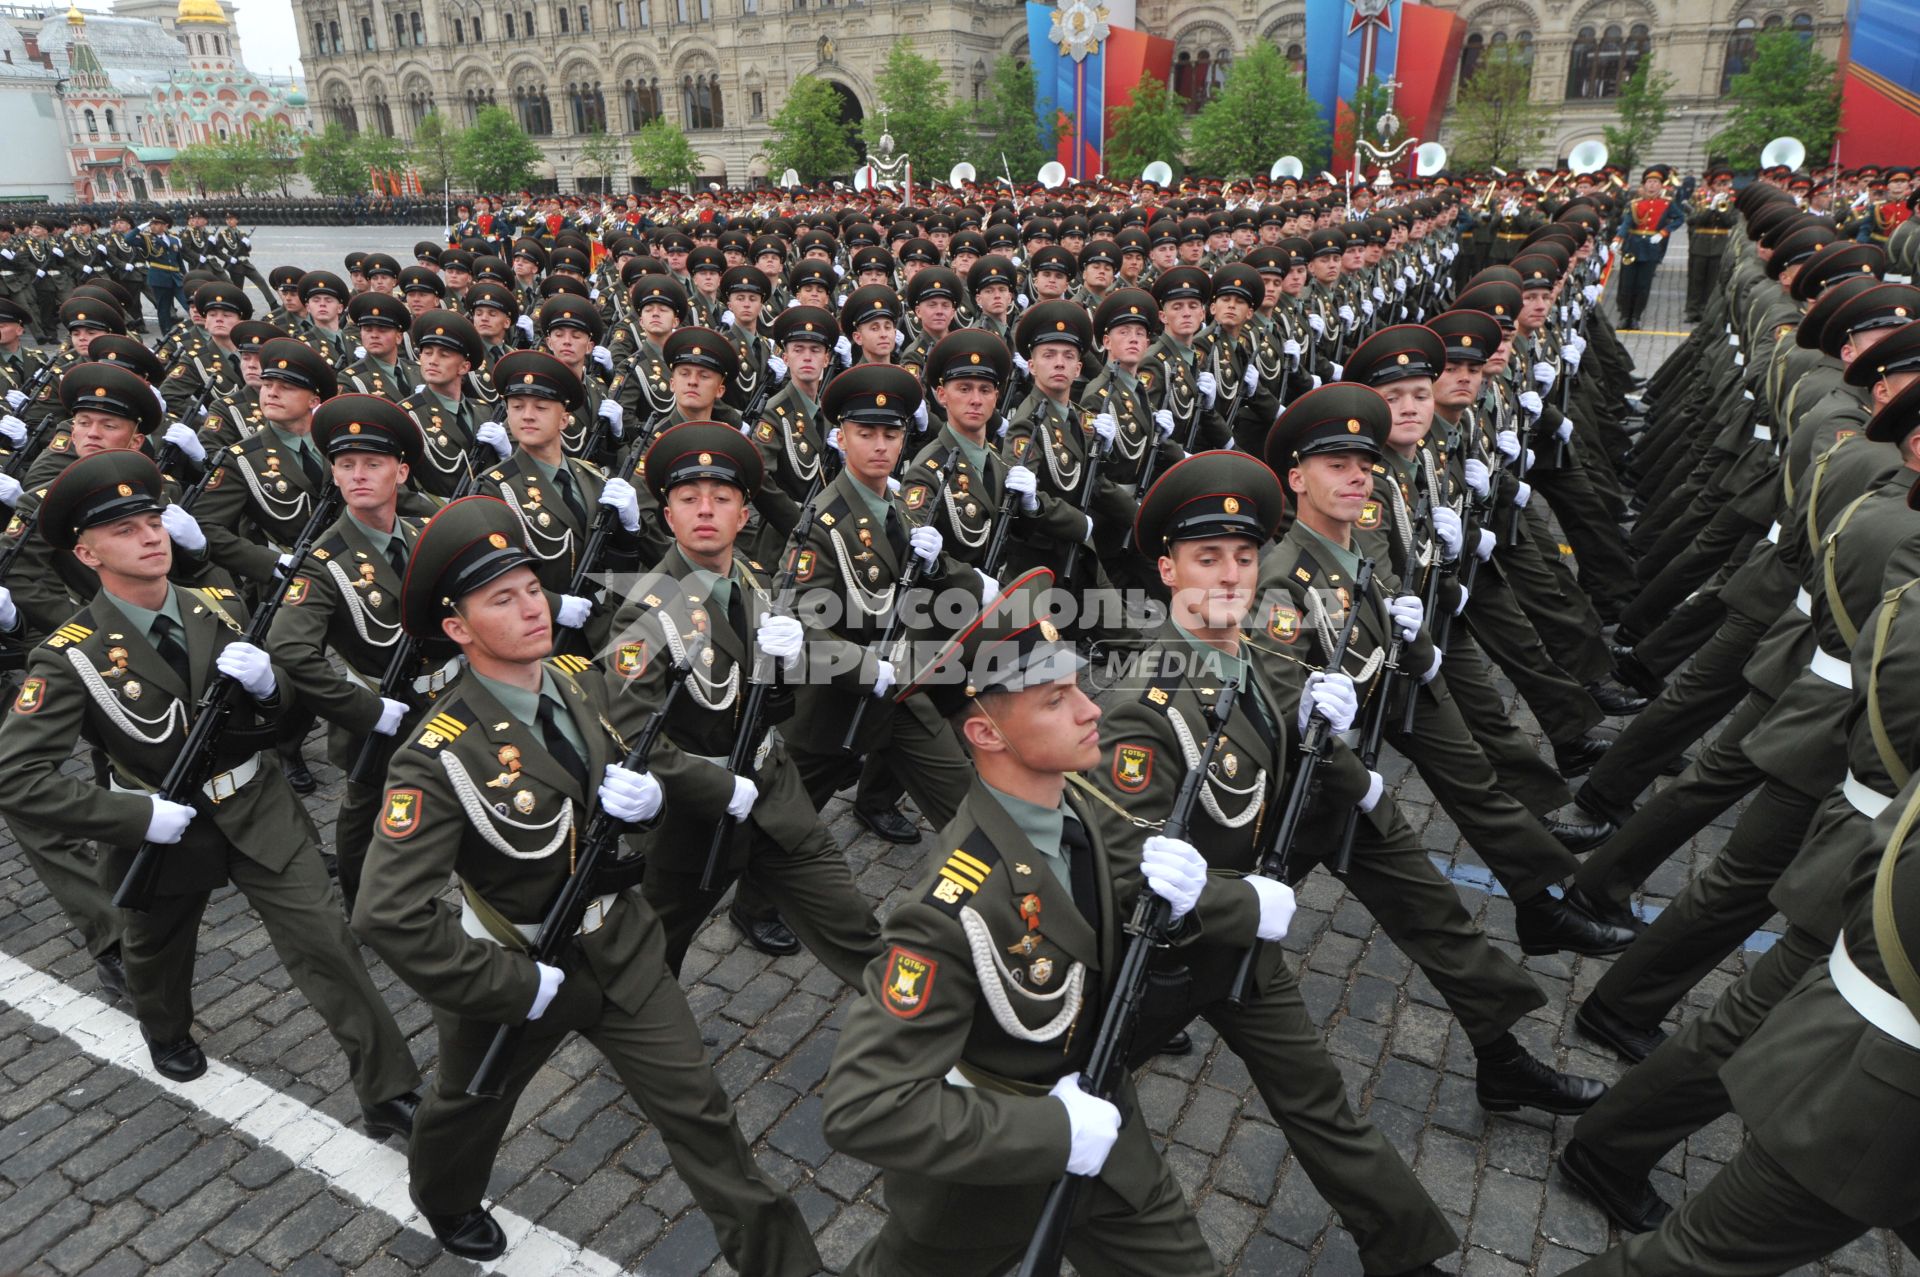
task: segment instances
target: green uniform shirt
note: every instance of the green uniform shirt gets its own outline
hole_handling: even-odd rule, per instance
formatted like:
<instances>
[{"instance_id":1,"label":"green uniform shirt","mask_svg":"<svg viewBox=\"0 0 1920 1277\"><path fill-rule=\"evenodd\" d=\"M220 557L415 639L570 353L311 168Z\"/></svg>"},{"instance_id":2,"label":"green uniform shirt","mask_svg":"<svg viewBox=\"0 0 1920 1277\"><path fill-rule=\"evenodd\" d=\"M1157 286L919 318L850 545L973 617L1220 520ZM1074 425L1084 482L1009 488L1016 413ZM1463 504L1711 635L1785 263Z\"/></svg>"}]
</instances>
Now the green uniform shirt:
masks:
<instances>
[{"instance_id":1,"label":"green uniform shirt","mask_svg":"<svg viewBox=\"0 0 1920 1277\"><path fill-rule=\"evenodd\" d=\"M151 610L132 603L106 590L112 601L150 640L154 640L158 651L158 637L154 632L154 623L158 617L165 616L173 623L181 642L185 643L185 631L177 594L173 586L169 584L165 602L159 610Z\"/></svg>"},{"instance_id":2,"label":"green uniform shirt","mask_svg":"<svg viewBox=\"0 0 1920 1277\"><path fill-rule=\"evenodd\" d=\"M539 702L542 698L552 701L556 707L555 724L582 760L589 757L586 742L574 722L571 709L561 694L550 671L543 666L540 691L536 693L489 678L469 667L467 672L483 686L516 719L539 735L540 730L537 719Z\"/></svg>"},{"instance_id":3,"label":"green uniform shirt","mask_svg":"<svg viewBox=\"0 0 1920 1277\"><path fill-rule=\"evenodd\" d=\"M1076 819L1063 801L1059 806L1049 809L1004 792L982 782L984 789L997 800L1042 858L1047 867L1070 893L1072 888L1071 865L1063 850L1063 832L1066 819Z\"/></svg>"},{"instance_id":4,"label":"green uniform shirt","mask_svg":"<svg viewBox=\"0 0 1920 1277\"><path fill-rule=\"evenodd\" d=\"M310 435L289 433L276 424L269 422L267 427L277 439L283 448L294 455L296 463L304 467L306 455L311 454L319 464L323 474L330 468L326 458L319 452Z\"/></svg>"}]
</instances>

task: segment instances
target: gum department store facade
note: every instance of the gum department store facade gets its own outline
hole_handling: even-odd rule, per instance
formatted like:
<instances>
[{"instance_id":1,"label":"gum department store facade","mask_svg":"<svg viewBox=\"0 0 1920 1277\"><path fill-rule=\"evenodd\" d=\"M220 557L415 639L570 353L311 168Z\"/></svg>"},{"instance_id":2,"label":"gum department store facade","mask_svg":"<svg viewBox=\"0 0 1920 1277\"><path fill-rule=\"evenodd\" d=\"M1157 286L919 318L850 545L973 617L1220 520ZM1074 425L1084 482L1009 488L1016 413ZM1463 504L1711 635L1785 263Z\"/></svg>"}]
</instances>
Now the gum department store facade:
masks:
<instances>
[{"instance_id":1,"label":"gum department store facade","mask_svg":"<svg viewBox=\"0 0 1920 1277\"><path fill-rule=\"evenodd\" d=\"M792 81L813 73L838 87L849 120L877 109L875 77L894 41L905 39L942 65L961 101L984 96L993 59L1027 53L1025 9L1015 0L383 0L293 0L316 124L334 121L407 139L426 112L438 108L463 125L482 104L507 106L546 149L545 177L561 191L597 187L592 178L576 183L572 168L585 136L597 129L625 137L654 116L665 114L685 127L709 180L739 183L768 176L759 149ZM1719 122L1722 87L1750 56L1754 34L1779 25L1808 32L1832 58L1840 46L1845 0L1436 0L1459 11L1468 23L1463 72L1486 49L1502 41L1527 50L1533 66L1532 96L1552 121L1544 164L1614 120L1617 88L1642 55L1674 78L1673 116L1649 159L1698 168ZM1176 41L1174 85L1196 110L1251 41L1265 36L1297 62L1305 39L1304 0L1140 0L1137 26Z\"/></svg>"}]
</instances>

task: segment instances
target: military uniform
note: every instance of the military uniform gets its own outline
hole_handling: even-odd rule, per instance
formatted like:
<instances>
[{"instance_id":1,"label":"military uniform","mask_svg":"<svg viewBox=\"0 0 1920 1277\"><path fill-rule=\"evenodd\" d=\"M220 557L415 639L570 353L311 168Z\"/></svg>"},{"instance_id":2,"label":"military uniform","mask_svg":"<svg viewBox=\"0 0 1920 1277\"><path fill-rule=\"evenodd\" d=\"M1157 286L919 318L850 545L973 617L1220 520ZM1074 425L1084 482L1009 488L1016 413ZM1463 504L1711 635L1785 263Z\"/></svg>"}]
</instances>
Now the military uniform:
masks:
<instances>
[{"instance_id":1,"label":"military uniform","mask_svg":"<svg viewBox=\"0 0 1920 1277\"><path fill-rule=\"evenodd\" d=\"M1730 235L1738 224L1738 216L1731 206L1731 191L1721 198L1710 187L1721 176L1732 178L1731 170L1716 170L1707 174L1707 184L1697 193L1686 217L1688 232L1688 267L1684 322L1690 324L1699 323L1711 288L1721 271Z\"/></svg>"}]
</instances>

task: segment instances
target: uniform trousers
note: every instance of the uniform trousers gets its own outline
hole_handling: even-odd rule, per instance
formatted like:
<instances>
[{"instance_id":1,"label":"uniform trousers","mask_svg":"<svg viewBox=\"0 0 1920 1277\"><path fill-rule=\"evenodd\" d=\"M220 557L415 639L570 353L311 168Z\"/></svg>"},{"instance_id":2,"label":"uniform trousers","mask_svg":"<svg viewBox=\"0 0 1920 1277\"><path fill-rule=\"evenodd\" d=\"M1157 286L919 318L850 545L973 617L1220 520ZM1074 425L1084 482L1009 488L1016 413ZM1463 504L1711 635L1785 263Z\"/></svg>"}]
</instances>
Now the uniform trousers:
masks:
<instances>
[{"instance_id":1,"label":"uniform trousers","mask_svg":"<svg viewBox=\"0 0 1920 1277\"><path fill-rule=\"evenodd\" d=\"M1564 779L1540 755L1532 740L1518 728L1494 684L1486 654L1468 633L1465 624L1456 622L1449 631L1442 677L1468 729L1495 771L1500 787L1520 801L1532 813L1543 816L1568 804L1573 798Z\"/></svg>"},{"instance_id":2,"label":"uniform trousers","mask_svg":"<svg viewBox=\"0 0 1920 1277\"><path fill-rule=\"evenodd\" d=\"M1500 572L1482 570L1473 587L1464 616L1471 634L1491 660L1507 674L1552 743L1563 747L1580 740L1605 717L1589 692L1550 655L1541 637Z\"/></svg>"},{"instance_id":3,"label":"uniform trousers","mask_svg":"<svg viewBox=\"0 0 1920 1277\"><path fill-rule=\"evenodd\" d=\"M111 905L117 883L110 887L102 882L100 862L92 843L58 834L44 828L9 820L7 824L26 859L52 897L78 931L89 954L96 959L120 948L123 915Z\"/></svg>"}]
</instances>

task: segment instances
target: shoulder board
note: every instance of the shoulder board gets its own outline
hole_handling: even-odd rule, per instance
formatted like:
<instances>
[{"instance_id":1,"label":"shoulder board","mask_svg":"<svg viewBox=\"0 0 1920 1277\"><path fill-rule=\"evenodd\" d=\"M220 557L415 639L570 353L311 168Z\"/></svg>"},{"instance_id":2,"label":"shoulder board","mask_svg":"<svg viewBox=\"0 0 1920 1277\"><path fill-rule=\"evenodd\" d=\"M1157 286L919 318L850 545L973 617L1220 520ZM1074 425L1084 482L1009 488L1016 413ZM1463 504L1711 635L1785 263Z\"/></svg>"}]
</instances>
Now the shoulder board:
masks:
<instances>
[{"instance_id":1,"label":"shoulder board","mask_svg":"<svg viewBox=\"0 0 1920 1277\"><path fill-rule=\"evenodd\" d=\"M1302 584L1310 584L1316 575L1319 565L1304 550L1288 574L1290 578Z\"/></svg>"},{"instance_id":2,"label":"shoulder board","mask_svg":"<svg viewBox=\"0 0 1920 1277\"><path fill-rule=\"evenodd\" d=\"M1372 468L1373 473L1383 475L1387 473L1387 468L1382 463L1375 463Z\"/></svg>"},{"instance_id":3,"label":"shoulder board","mask_svg":"<svg viewBox=\"0 0 1920 1277\"><path fill-rule=\"evenodd\" d=\"M503 481L506 477L504 471L496 469L489 472L488 476L491 480L498 481Z\"/></svg>"},{"instance_id":4,"label":"shoulder board","mask_svg":"<svg viewBox=\"0 0 1920 1277\"><path fill-rule=\"evenodd\" d=\"M597 477L605 478L606 470L594 463L581 458L574 458L575 463Z\"/></svg>"},{"instance_id":5,"label":"shoulder board","mask_svg":"<svg viewBox=\"0 0 1920 1277\"><path fill-rule=\"evenodd\" d=\"M211 586L201 588L198 592L209 598L217 600L238 598L237 592L223 587Z\"/></svg>"},{"instance_id":6,"label":"shoulder board","mask_svg":"<svg viewBox=\"0 0 1920 1277\"><path fill-rule=\"evenodd\" d=\"M1172 691L1168 688L1156 683L1149 683L1140 697L1140 701L1161 708L1166 707L1172 698Z\"/></svg>"},{"instance_id":7,"label":"shoulder board","mask_svg":"<svg viewBox=\"0 0 1920 1277\"><path fill-rule=\"evenodd\" d=\"M321 562L325 562L331 557L333 552L323 547L317 547L311 551L314 558Z\"/></svg>"},{"instance_id":8,"label":"shoulder board","mask_svg":"<svg viewBox=\"0 0 1920 1277\"><path fill-rule=\"evenodd\" d=\"M562 672L571 675L576 675L591 667L592 661L580 655L564 654L551 658L549 663Z\"/></svg>"},{"instance_id":9,"label":"shoulder board","mask_svg":"<svg viewBox=\"0 0 1920 1277\"><path fill-rule=\"evenodd\" d=\"M959 848L953 849L937 872L927 893L925 902L956 918L959 911L984 884L999 862L999 854L986 832L975 829Z\"/></svg>"},{"instance_id":10,"label":"shoulder board","mask_svg":"<svg viewBox=\"0 0 1920 1277\"><path fill-rule=\"evenodd\" d=\"M468 728L468 724L458 718L449 710L442 710L430 718L425 724L415 743L424 749L436 749L456 739Z\"/></svg>"},{"instance_id":11,"label":"shoulder board","mask_svg":"<svg viewBox=\"0 0 1920 1277\"><path fill-rule=\"evenodd\" d=\"M93 633L92 629L75 621L69 621L57 629L45 642L45 646L56 649L83 641Z\"/></svg>"}]
</instances>

